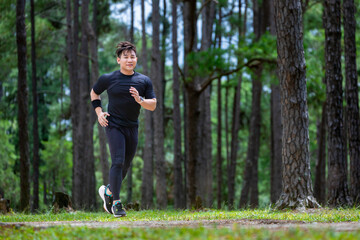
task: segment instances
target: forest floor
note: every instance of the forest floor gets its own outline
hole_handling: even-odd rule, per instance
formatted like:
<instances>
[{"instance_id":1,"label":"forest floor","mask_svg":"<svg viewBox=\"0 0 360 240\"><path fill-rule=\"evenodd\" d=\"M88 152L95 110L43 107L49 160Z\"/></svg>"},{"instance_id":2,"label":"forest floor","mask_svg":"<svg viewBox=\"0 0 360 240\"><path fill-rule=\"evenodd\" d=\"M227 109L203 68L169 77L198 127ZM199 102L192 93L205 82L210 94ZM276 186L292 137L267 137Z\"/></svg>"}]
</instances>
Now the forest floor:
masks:
<instances>
[{"instance_id":1,"label":"forest floor","mask_svg":"<svg viewBox=\"0 0 360 240\"><path fill-rule=\"evenodd\" d=\"M288 220L258 219L231 219L227 220L197 220L163 221L113 221L109 222L95 221L55 221L33 222L14 222L0 223L0 227L16 227L14 228L26 227L43 228L59 226L79 227L98 228L117 228L121 227L142 228L196 228L200 227L211 228L232 228L236 227L241 228L264 228L270 230L281 230L293 228L308 229L321 229L328 228L337 231L355 231L360 230L360 222L334 222L330 223L316 222L311 222Z\"/></svg>"},{"instance_id":2,"label":"forest floor","mask_svg":"<svg viewBox=\"0 0 360 240\"><path fill-rule=\"evenodd\" d=\"M279 240L320 239L340 240L353 239L360 239L360 208L336 209L323 208L303 211L288 210L284 211L277 211L270 209L247 209L232 211L212 209L204 209L199 211L187 210L146 210L140 211L128 210L128 217L116 218L106 212L87 212L79 211L54 213L50 210L46 212L35 214L28 214L16 212L0 216L0 239L112 239L116 238L123 239L152 239L156 240L167 239L273 239Z\"/></svg>"}]
</instances>

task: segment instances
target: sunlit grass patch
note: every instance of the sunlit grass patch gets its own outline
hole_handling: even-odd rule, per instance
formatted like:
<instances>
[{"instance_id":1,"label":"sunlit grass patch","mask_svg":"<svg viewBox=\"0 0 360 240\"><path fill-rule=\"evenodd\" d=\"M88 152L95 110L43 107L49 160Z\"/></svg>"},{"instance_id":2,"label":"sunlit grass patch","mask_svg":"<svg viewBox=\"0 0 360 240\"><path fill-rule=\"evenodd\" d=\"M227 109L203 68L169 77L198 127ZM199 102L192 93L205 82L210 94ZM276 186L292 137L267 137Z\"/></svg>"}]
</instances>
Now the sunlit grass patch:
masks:
<instances>
[{"instance_id":1,"label":"sunlit grass patch","mask_svg":"<svg viewBox=\"0 0 360 240\"><path fill-rule=\"evenodd\" d=\"M11 228L0 228L0 238L3 239L158 239L244 239L292 239L296 240L301 239L339 239L343 240L350 239L358 239L360 235L360 231L352 232L336 232L330 229L313 230L315 229L305 230L298 228L286 229L279 231L273 231L265 229L247 229L236 227L215 229L217 228L173 228L169 229L155 228L131 228L123 227L115 229L103 228L99 229L84 227L75 227L60 226L42 229L38 229L29 227Z\"/></svg>"},{"instance_id":2,"label":"sunlit grass patch","mask_svg":"<svg viewBox=\"0 0 360 240\"><path fill-rule=\"evenodd\" d=\"M123 218L115 218L110 214L103 212L88 212L78 211L71 213L62 212L64 213L54 214L50 212L43 214L28 214L16 213L5 215L0 215L0 222L28 222L51 221L99 221L103 222L112 221L175 221L210 220L244 219L262 219L285 220L289 220L311 222L333 222L356 221L360 221L360 209L355 208L347 209L333 209L321 208L323 209L311 210L306 212L288 211L274 211L270 209L240 210L234 211L230 211L210 209L206 209L203 211L198 211L184 210L180 211L174 210L158 210L130 211L127 212L127 217Z\"/></svg>"}]
</instances>

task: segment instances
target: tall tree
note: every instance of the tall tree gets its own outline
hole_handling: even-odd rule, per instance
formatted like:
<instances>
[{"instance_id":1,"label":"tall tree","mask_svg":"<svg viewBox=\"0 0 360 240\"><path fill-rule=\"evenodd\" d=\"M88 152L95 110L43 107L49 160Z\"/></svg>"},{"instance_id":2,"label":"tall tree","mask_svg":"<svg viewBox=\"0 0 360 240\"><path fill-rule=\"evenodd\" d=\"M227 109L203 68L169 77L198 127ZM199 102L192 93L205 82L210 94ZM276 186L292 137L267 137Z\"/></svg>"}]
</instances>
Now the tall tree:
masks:
<instances>
[{"instance_id":1,"label":"tall tree","mask_svg":"<svg viewBox=\"0 0 360 240\"><path fill-rule=\"evenodd\" d=\"M38 104L37 89L36 66L36 55L35 32L34 0L30 0L31 30L31 54L32 76L32 88L33 110L33 180L33 194L32 205L31 207L33 212L39 208L39 142L38 119Z\"/></svg>"},{"instance_id":2,"label":"tall tree","mask_svg":"<svg viewBox=\"0 0 360 240\"><path fill-rule=\"evenodd\" d=\"M258 162L260 143L261 112L261 98L262 86L261 77L263 69L262 62L252 68L254 72L254 77L252 81L252 108L250 121L249 138L248 150L245 169L244 170L244 181L240 199L239 207L243 207L247 206L248 194L250 190L250 207L258 207ZM267 7L268 0L264 0L261 4L256 0L253 0L253 25L255 36L255 41L259 41L260 37L265 31L265 24L266 15L269 9Z\"/></svg>"},{"instance_id":3,"label":"tall tree","mask_svg":"<svg viewBox=\"0 0 360 240\"><path fill-rule=\"evenodd\" d=\"M183 184L182 164L182 153L181 130L181 123L180 100L180 85L179 81L178 60L178 54L177 31L177 0L172 0L172 42L173 64L173 117L174 139L174 208L185 208L185 204Z\"/></svg>"},{"instance_id":4,"label":"tall tree","mask_svg":"<svg viewBox=\"0 0 360 240\"><path fill-rule=\"evenodd\" d=\"M355 204L360 205L360 131L359 127L360 123L359 116L358 84L356 61L356 45L355 38L356 28L355 11L354 0L344 0L343 5L344 17L343 15L344 31L345 63L346 77L346 93L348 125L347 127L349 143L350 169L351 195Z\"/></svg>"},{"instance_id":5,"label":"tall tree","mask_svg":"<svg viewBox=\"0 0 360 240\"><path fill-rule=\"evenodd\" d=\"M239 75L237 84L235 88L232 118L231 139L231 143L230 162L228 168L228 201L229 207L231 210L234 206L235 190L235 182L236 164L238 152L239 144L239 140L238 135L240 127L240 100L242 77L241 72ZM239 25L238 30L238 46L240 47L241 38L245 36L243 30L242 25ZM238 16L240 21L242 16L241 12L242 0L238 0L239 9ZM238 56L238 65L242 64L242 60ZM247 23L246 22L246 14L244 14L244 19L243 24Z\"/></svg>"},{"instance_id":6,"label":"tall tree","mask_svg":"<svg viewBox=\"0 0 360 240\"><path fill-rule=\"evenodd\" d=\"M281 172L282 166L281 156L282 148L282 133L281 110L281 97L280 99L281 92L278 79L271 84L270 108L271 110L271 161L270 166L271 164L270 196L271 203L275 203L279 197L281 193L282 185L282 176ZM271 35L276 36L275 16L274 11L274 0L267 1L268 5L264 7L269 9L265 22L269 22L270 32ZM276 76L277 69L273 69L272 74Z\"/></svg>"},{"instance_id":7,"label":"tall tree","mask_svg":"<svg viewBox=\"0 0 360 240\"><path fill-rule=\"evenodd\" d=\"M73 1L73 10L72 12L71 1L67 0L66 3L67 34L67 53L68 67L70 83L71 117L72 129L72 137L73 143L72 147L73 155L73 165L72 198L75 207L77 207L81 200L79 199L82 197L81 192L77 189L81 189L81 177L83 169L82 169L79 161L78 160L80 154L79 151L79 136L77 131L79 123L78 112L77 110L80 103L78 98L79 94L79 81L77 81L77 77L78 73L77 69L78 65L78 56L77 58L79 37L78 38L79 30L79 4L78 0Z\"/></svg>"},{"instance_id":8,"label":"tall tree","mask_svg":"<svg viewBox=\"0 0 360 240\"><path fill-rule=\"evenodd\" d=\"M101 23L103 15L99 17L100 13L98 7L98 0L93 0L93 9L92 24L88 26L89 49L91 64L90 78L91 86L93 86L99 77L98 49L98 33L99 35L98 27ZM97 125L99 142L100 152L100 156L99 154L102 175L103 183L105 185L109 183L109 165L107 147L107 141L105 132L103 127L99 124L97 124L96 118L95 114L90 116L95 117L95 122Z\"/></svg>"},{"instance_id":9,"label":"tall tree","mask_svg":"<svg viewBox=\"0 0 360 240\"><path fill-rule=\"evenodd\" d=\"M127 175L127 202L131 202L132 201L133 183L133 176L132 172L133 166L131 162L130 165ZM130 42L134 43L134 0L130 0L130 12L131 18L130 23L131 21L130 28Z\"/></svg>"},{"instance_id":10,"label":"tall tree","mask_svg":"<svg viewBox=\"0 0 360 240\"><path fill-rule=\"evenodd\" d=\"M16 38L17 44L18 66L18 87L17 91L18 113L19 144L20 160L20 209L24 211L25 210L29 210L30 199L30 195L29 158L29 150L28 125L28 105L27 74L27 57L25 18L25 0L17 0L16 7Z\"/></svg>"},{"instance_id":11,"label":"tall tree","mask_svg":"<svg viewBox=\"0 0 360 240\"><path fill-rule=\"evenodd\" d=\"M344 140L343 123L343 98L341 64L341 23L340 19L341 13L340 4L340 0L324 0L324 8L325 48L326 61L325 64L325 73L327 100L328 146L328 159L329 163L328 176L328 203L332 206L340 206L347 205L351 203L349 196L347 182L346 156Z\"/></svg>"},{"instance_id":12,"label":"tall tree","mask_svg":"<svg viewBox=\"0 0 360 240\"><path fill-rule=\"evenodd\" d=\"M222 104L221 83L221 79L220 77L217 81L217 122L218 120L217 129L217 208L219 209L221 208L222 198L222 186L223 182L222 165L223 161L222 156ZM219 30L218 37L218 48L221 49L222 41L221 25L222 21L222 8L220 4L218 12L219 16L218 21Z\"/></svg>"},{"instance_id":13,"label":"tall tree","mask_svg":"<svg viewBox=\"0 0 360 240\"><path fill-rule=\"evenodd\" d=\"M246 161L246 165L244 171L244 180L243 187L241 193L239 207L243 208L247 206L250 192L250 207L258 207L258 169L258 162L260 142L261 113L261 93L262 89L261 76L261 69L255 69L255 76L253 80L252 89L252 109L250 122L248 151ZM262 66L258 66L258 67L262 68Z\"/></svg>"},{"instance_id":14,"label":"tall tree","mask_svg":"<svg viewBox=\"0 0 360 240\"><path fill-rule=\"evenodd\" d=\"M153 184L153 141L154 137L153 130L153 112L149 111L145 111L145 143L143 157L144 163L142 175L142 183L141 190L142 194L141 199L141 204L142 208L147 209L153 207L153 191L154 193ZM141 13L142 35L142 61L143 71L146 76L148 73L148 69L147 46L146 42L147 40L146 36L145 13L145 0L141 0Z\"/></svg>"},{"instance_id":15,"label":"tall tree","mask_svg":"<svg viewBox=\"0 0 360 240\"><path fill-rule=\"evenodd\" d=\"M282 145L282 161L283 165L282 176L282 193L276 205L278 209L287 208L294 208L303 209L307 207L320 207L313 196L310 174L309 132L308 129L309 122L308 117L305 62L303 42L302 23L302 13L300 0L292 0L288 1L274 0L277 38L278 65L281 93L281 113L283 126Z\"/></svg>"},{"instance_id":16,"label":"tall tree","mask_svg":"<svg viewBox=\"0 0 360 240\"><path fill-rule=\"evenodd\" d=\"M159 34L160 15L159 10L159 0L153 0L152 5L153 10L152 21L153 28L152 51L151 77L153 82L156 95L157 99L157 108L154 114L154 122L157 124L154 124L154 151L156 162L155 174L156 176L156 190L157 206L161 209L166 207L167 205L166 178L165 173L164 145L164 139L163 98L162 94L163 92L163 87L161 75L160 73L161 69L161 60Z\"/></svg>"},{"instance_id":17,"label":"tall tree","mask_svg":"<svg viewBox=\"0 0 360 240\"><path fill-rule=\"evenodd\" d=\"M203 77L194 76L195 65L189 65L185 60L184 69L184 73L186 96L185 95L187 116L186 121L187 155L187 183L189 203L192 206L201 205L203 201L207 205L211 205L212 200L211 177L212 179L211 166L211 137L209 128L210 124L210 113L209 109L210 89L207 88L213 79L209 81L204 81ZM197 20L196 5L196 1L184 1L183 13L184 25L184 37L185 59L197 52L196 44L197 40L196 31L196 24ZM201 45L200 51L207 51L211 44L212 29L215 13L215 6L213 1L202 1L202 25L203 23Z\"/></svg>"}]
</instances>

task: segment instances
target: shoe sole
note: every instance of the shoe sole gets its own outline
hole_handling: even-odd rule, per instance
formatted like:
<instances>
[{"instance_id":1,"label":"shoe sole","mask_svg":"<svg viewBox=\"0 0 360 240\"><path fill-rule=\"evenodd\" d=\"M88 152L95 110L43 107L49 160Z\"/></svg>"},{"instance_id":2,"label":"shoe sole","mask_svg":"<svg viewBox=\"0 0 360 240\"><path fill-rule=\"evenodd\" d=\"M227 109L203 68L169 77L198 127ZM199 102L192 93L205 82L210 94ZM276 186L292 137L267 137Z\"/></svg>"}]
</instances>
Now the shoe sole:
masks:
<instances>
[{"instance_id":1,"label":"shoe sole","mask_svg":"<svg viewBox=\"0 0 360 240\"><path fill-rule=\"evenodd\" d=\"M124 214L126 215L114 215L115 218L122 217L126 217L128 215Z\"/></svg>"},{"instance_id":2,"label":"shoe sole","mask_svg":"<svg viewBox=\"0 0 360 240\"><path fill-rule=\"evenodd\" d=\"M104 203L103 206L104 210L110 214L113 214L107 210L106 205L105 197L104 196L105 192L105 188L100 187L98 191L100 196Z\"/></svg>"}]
</instances>

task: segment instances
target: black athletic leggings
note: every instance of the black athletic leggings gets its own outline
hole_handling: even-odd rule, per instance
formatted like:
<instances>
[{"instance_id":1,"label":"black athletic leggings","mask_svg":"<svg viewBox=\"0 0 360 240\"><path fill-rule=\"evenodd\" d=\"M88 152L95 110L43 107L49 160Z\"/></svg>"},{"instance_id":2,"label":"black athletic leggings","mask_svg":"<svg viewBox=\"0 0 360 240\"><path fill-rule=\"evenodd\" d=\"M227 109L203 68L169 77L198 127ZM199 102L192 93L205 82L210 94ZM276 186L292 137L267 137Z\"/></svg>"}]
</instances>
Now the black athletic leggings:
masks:
<instances>
[{"instance_id":1,"label":"black athletic leggings","mask_svg":"<svg viewBox=\"0 0 360 240\"><path fill-rule=\"evenodd\" d=\"M138 140L138 127L106 127L106 133L108 140L111 155L112 163L109 176L110 180L110 191L112 192L114 200L120 200L120 191L122 182L125 177L129 167L134 157L136 151Z\"/></svg>"}]
</instances>

